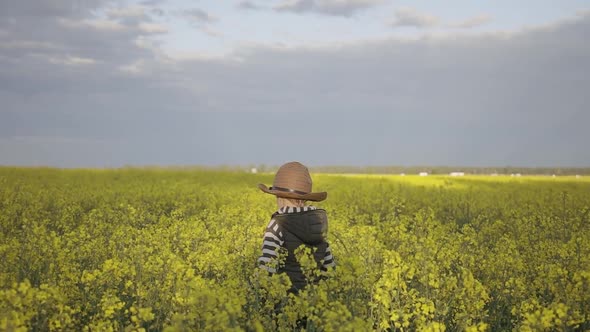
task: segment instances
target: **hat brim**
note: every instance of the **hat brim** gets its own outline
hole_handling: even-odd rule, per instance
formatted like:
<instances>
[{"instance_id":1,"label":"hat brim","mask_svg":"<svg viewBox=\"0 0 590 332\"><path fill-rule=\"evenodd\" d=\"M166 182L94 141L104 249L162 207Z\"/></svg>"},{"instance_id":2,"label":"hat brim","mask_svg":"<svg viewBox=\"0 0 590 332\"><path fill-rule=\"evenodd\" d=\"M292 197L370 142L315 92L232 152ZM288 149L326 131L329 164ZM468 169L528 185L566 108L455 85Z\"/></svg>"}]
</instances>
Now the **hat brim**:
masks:
<instances>
[{"instance_id":1,"label":"hat brim","mask_svg":"<svg viewBox=\"0 0 590 332\"><path fill-rule=\"evenodd\" d=\"M262 191L266 193L274 195L278 197L287 198L306 200L313 201L324 201L327 197L327 192L322 192L302 194L273 190L263 184L258 184L258 188Z\"/></svg>"}]
</instances>

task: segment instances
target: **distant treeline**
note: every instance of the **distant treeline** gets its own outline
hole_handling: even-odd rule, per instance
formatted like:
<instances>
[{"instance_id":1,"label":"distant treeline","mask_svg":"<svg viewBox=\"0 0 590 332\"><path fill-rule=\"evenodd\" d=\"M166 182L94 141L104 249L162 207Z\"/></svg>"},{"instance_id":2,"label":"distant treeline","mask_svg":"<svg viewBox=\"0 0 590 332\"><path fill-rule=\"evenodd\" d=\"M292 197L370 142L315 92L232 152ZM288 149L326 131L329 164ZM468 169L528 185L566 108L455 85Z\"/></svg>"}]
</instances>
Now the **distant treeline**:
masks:
<instances>
[{"instance_id":1,"label":"distant treeline","mask_svg":"<svg viewBox=\"0 0 590 332\"><path fill-rule=\"evenodd\" d=\"M510 166L498 167L472 167L450 166L310 166L310 172L315 173L350 174L399 174L414 175L425 172L431 175L445 175L454 172L462 172L466 175L489 175L493 174L502 175L534 175L561 176L590 175L590 167L514 167ZM150 169L173 170L208 170L238 172L244 171L262 173L275 173L280 166L259 164L257 165L251 164L246 166L230 165L205 166L199 165L169 165L165 166L151 165L140 166L132 165L127 165L117 168L121 169ZM15 169L22 168L51 169L56 167L38 166L27 167L19 166L0 165L0 169L5 168L11 168ZM97 169L110 169L108 168L94 168Z\"/></svg>"},{"instance_id":2,"label":"distant treeline","mask_svg":"<svg viewBox=\"0 0 590 332\"><path fill-rule=\"evenodd\" d=\"M558 176L569 175L590 175L590 168L569 168L525 167L513 167L509 166L501 167L463 167L441 166L370 166L362 167L340 166L324 166L320 167L310 167L312 171L324 173L354 173L377 174L399 174L403 173L408 175L426 172L429 174L448 174L452 172L464 172L467 176L468 174L485 175L495 174L504 175L518 174L527 175L554 175Z\"/></svg>"},{"instance_id":3,"label":"distant treeline","mask_svg":"<svg viewBox=\"0 0 590 332\"><path fill-rule=\"evenodd\" d=\"M517 174L526 175L546 175L550 176L554 175L558 176L573 175L590 175L590 167L557 167L553 168L549 167L514 167L510 166L500 167L471 167L449 166L310 166L310 171L317 173L379 174L399 174L403 173L408 175L417 174L424 172L435 175L438 174L448 174L452 172L463 172L467 175L488 175L492 174L505 175ZM275 166L257 165L250 168L255 168L259 172L273 172L277 170L279 166Z\"/></svg>"}]
</instances>

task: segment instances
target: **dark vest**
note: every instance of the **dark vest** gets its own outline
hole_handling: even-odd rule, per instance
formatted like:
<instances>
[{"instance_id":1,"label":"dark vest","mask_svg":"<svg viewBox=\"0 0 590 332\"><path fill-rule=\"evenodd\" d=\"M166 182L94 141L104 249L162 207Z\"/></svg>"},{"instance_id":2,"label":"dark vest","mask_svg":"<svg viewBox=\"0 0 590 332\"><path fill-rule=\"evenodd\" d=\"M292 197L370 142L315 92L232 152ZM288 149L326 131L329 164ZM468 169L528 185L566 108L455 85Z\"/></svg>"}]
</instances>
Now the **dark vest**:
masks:
<instances>
[{"instance_id":1,"label":"dark vest","mask_svg":"<svg viewBox=\"0 0 590 332\"><path fill-rule=\"evenodd\" d=\"M322 261L325 256L327 247L326 236L328 228L328 222L325 210L321 209L317 209L303 212L284 214L275 214L273 217L278 223L283 234L284 241L283 246L288 252L284 265L279 266L278 272L286 272L292 283L292 287L289 291L296 294L309 283L302 271L301 267L294 254L295 250L302 245L312 248L318 270L322 265Z\"/></svg>"}]
</instances>

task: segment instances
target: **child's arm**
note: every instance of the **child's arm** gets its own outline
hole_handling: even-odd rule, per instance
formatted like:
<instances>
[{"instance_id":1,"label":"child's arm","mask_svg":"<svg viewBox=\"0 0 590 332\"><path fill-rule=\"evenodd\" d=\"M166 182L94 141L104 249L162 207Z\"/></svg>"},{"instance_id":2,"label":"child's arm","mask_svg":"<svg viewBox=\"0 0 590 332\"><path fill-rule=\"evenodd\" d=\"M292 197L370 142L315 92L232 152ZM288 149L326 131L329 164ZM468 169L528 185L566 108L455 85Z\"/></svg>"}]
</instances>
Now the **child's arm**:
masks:
<instances>
[{"instance_id":1,"label":"child's arm","mask_svg":"<svg viewBox=\"0 0 590 332\"><path fill-rule=\"evenodd\" d=\"M324 258L322 268L323 266L323 270L327 271L329 268L333 268L336 266L333 255L332 256L331 250L329 245L328 243L326 250Z\"/></svg>"},{"instance_id":2,"label":"child's arm","mask_svg":"<svg viewBox=\"0 0 590 332\"><path fill-rule=\"evenodd\" d=\"M278 223L272 218L266 229L263 240L262 251L262 255L258 259L259 268L264 269L271 273L276 273L276 260L278 257L278 252L279 248L283 245L284 241L282 232L280 231Z\"/></svg>"}]
</instances>

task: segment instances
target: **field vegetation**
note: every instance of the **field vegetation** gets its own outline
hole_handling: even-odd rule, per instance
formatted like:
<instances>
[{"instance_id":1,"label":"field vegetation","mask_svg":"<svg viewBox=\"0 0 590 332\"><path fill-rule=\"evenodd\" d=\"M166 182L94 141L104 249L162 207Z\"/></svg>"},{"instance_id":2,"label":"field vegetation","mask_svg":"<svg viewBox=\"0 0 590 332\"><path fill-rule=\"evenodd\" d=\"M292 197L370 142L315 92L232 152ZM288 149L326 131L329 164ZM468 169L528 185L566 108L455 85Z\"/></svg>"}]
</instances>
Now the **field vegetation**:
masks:
<instances>
[{"instance_id":1,"label":"field vegetation","mask_svg":"<svg viewBox=\"0 0 590 332\"><path fill-rule=\"evenodd\" d=\"M0 167L0 330L146 331L173 330L252 331L293 330L299 317L308 317L307 331L498 331L513 330L528 331L590 329L590 182L586 177L576 178L525 177L367 176L314 175L314 189L330 192L327 200L316 205L327 210L330 224L329 239L338 266L328 279L310 287L298 297L284 298L289 281L282 275L269 276L255 267L265 227L276 207L274 198L257 190L256 183L272 184L273 175L205 170L126 169L112 170L72 170ZM276 302L286 303L281 313L274 310ZM303 252L302 263L309 261Z\"/></svg>"}]
</instances>

